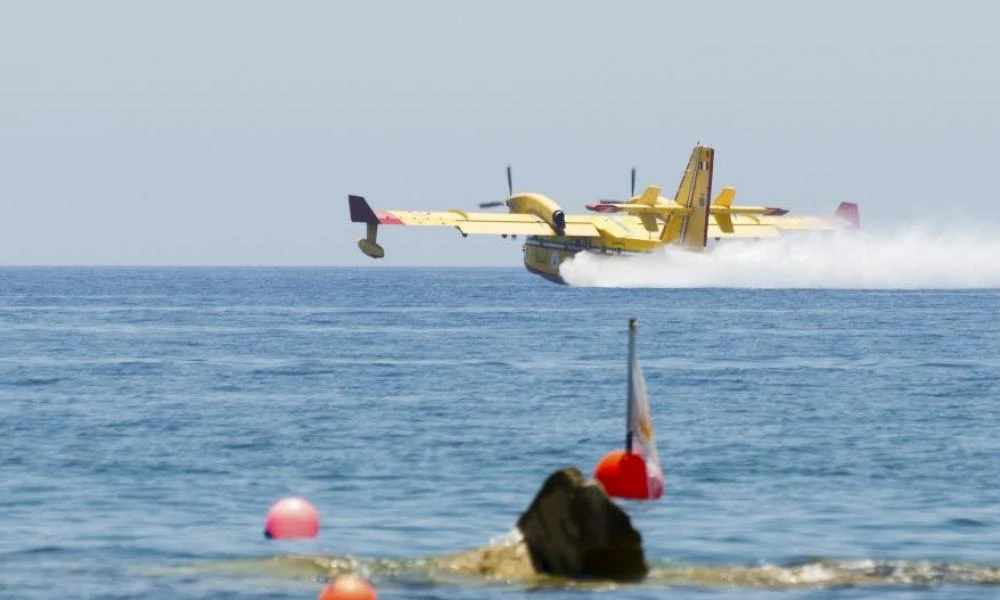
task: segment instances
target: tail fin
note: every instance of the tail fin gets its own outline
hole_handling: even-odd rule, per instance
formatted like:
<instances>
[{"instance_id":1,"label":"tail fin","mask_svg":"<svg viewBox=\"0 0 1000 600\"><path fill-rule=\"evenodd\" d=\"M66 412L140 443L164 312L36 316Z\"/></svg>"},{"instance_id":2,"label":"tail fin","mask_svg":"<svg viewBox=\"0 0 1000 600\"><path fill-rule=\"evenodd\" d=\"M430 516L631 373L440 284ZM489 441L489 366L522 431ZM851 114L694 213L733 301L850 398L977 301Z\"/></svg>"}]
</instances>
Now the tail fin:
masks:
<instances>
[{"instance_id":1,"label":"tail fin","mask_svg":"<svg viewBox=\"0 0 1000 600\"><path fill-rule=\"evenodd\" d=\"M855 229L860 229L859 209L857 203L841 202L835 213L835 216L847 222Z\"/></svg>"},{"instance_id":2,"label":"tail fin","mask_svg":"<svg viewBox=\"0 0 1000 600\"><path fill-rule=\"evenodd\" d=\"M673 215L669 217L661 235L661 240L667 241L679 238L680 244L686 248L701 249L706 245L711 199L711 193L714 159L714 149L698 145L693 149L689 162L674 198L677 204L690 209L689 213Z\"/></svg>"}]
</instances>

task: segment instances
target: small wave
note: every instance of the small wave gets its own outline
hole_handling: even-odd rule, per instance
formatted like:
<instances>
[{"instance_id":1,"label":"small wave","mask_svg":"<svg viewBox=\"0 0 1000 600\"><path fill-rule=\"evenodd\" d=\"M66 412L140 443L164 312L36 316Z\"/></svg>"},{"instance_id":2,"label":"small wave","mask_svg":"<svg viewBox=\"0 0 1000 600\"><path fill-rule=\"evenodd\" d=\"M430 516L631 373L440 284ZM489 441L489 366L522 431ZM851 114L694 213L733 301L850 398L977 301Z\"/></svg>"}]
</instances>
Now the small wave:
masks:
<instances>
[{"instance_id":1,"label":"small wave","mask_svg":"<svg viewBox=\"0 0 1000 600\"><path fill-rule=\"evenodd\" d=\"M14 380L8 384L11 387L38 387L50 385L57 383L64 379L61 377L26 377L24 378Z\"/></svg>"},{"instance_id":2,"label":"small wave","mask_svg":"<svg viewBox=\"0 0 1000 600\"><path fill-rule=\"evenodd\" d=\"M786 566L768 565L750 567L736 566L665 566L654 569L649 579L675 585L784 588L857 586L872 587L889 585L902 586L921 586L952 583L975 584L1000 584L1000 568L973 564L867 560L840 562L836 561L814 560Z\"/></svg>"},{"instance_id":3,"label":"small wave","mask_svg":"<svg viewBox=\"0 0 1000 600\"><path fill-rule=\"evenodd\" d=\"M133 376L142 376L162 370L164 366L164 361L156 359L117 359L113 360L101 361L94 364L93 368L96 373L118 377Z\"/></svg>"},{"instance_id":4,"label":"small wave","mask_svg":"<svg viewBox=\"0 0 1000 600\"><path fill-rule=\"evenodd\" d=\"M985 527L989 526L989 523L979 520L971 518L953 518L946 521L946 525L954 527L971 528Z\"/></svg>"},{"instance_id":5,"label":"small wave","mask_svg":"<svg viewBox=\"0 0 1000 600\"><path fill-rule=\"evenodd\" d=\"M491 538L488 544L489 547L493 547L510 546L518 543L523 540L523 534L516 526L502 535Z\"/></svg>"},{"instance_id":6,"label":"small wave","mask_svg":"<svg viewBox=\"0 0 1000 600\"><path fill-rule=\"evenodd\" d=\"M290 377L311 376L335 374L343 370L331 368L300 366L302 367L269 367L254 369L250 373L255 376L278 377Z\"/></svg>"},{"instance_id":7,"label":"small wave","mask_svg":"<svg viewBox=\"0 0 1000 600\"><path fill-rule=\"evenodd\" d=\"M50 545L44 545L20 549L3 553L0 553L0 555L9 559L22 556L48 555L72 552L72 548L64 546Z\"/></svg>"}]
</instances>

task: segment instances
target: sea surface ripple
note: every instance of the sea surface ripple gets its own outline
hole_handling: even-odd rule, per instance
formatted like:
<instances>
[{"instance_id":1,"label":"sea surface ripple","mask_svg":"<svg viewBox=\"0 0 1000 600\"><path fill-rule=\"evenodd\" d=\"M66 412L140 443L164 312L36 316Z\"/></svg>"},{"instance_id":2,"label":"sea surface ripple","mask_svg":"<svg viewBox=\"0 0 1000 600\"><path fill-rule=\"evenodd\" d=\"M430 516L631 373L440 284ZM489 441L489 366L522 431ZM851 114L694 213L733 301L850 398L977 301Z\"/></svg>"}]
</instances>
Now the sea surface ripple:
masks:
<instances>
[{"instance_id":1,"label":"sea surface ripple","mask_svg":"<svg viewBox=\"0 0 1000 600\"><path fill-rule=\"evenodd\" d=\"M0 268L0 599L316 598L321 572L272 572L259 566L296 554L348 557L376 581L381 599L573 597L594 592L590 587L445 580L419 573L420 558L484 545L509 531L549 471L572 464L588 472L603 453L623 443L627 317L639 318L638 350L648 384L668 486L663 502L625 505L641 532L655 575L643 585L605 587L602 594L627 600L664 597L817 598L995 598L1000 554L1000 290L613 289L559 287L515 269ZM319 539L302 542L270 542L262 536L263 515L274 501L287 495L304 495L317 505L324 521Z\"/></svg>"}]
</instances>

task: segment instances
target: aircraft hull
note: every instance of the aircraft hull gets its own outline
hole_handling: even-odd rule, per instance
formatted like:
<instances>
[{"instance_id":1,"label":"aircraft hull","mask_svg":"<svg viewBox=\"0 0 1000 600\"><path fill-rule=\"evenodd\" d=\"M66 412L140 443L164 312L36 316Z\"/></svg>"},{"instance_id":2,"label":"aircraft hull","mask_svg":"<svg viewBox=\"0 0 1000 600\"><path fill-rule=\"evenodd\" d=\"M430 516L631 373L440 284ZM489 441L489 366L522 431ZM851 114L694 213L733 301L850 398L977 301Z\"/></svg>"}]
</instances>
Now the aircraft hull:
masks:
<instances>
[{"instance_id":1,"label":"aircraft hull","mask_svg":"<svg viewBox=\"0 0 1000 600\"><path fill-rule=\"evenodd\" d=\"M598 241L587 238L574 238L543 236L528 236L523 247L524 259L524 266L529 272L542 277L549 281L562 284L566 283L560 275L559 269L563 262L571 258L580 252L592 252L596 254L613 255L633 254L635 252L607 246Z\"/></svg>"},{"instance_id":2,"label":"aircraft hull","mask_svg":"<svg viewBox=\"0 0 1000 600\"><path fill-rule=\"evenodd\" d=\"M523 246L524 260L524 266L530 272L556 283L566 283L559 274L559 266L566 260L576 254L580 249L570 249L568 244L558 243L559 238L544 238L537 236L529 236Z\"/></svg>"}]
</instances>

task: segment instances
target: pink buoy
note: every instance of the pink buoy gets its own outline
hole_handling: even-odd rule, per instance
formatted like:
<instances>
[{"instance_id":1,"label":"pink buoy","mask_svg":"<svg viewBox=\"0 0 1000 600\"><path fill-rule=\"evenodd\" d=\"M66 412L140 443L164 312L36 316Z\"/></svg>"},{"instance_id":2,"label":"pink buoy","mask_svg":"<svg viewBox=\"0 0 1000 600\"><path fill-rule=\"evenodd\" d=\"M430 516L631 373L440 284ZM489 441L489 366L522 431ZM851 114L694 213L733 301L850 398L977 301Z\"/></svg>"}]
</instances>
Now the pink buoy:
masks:
<instances>
[{"instance_id":1,"label":"pink buoy","mask_svg":"<svg viewBox=\"0 0 1000 600\"><path fill-rule=\"evenodd\" d=\"M264 534L268 539L296 539L313 538L317 536L319 529L319 514L313 505L303 498L291 497L280 500L272 506L267 515L266 520Z\"/></svg>"}]
</instances>

